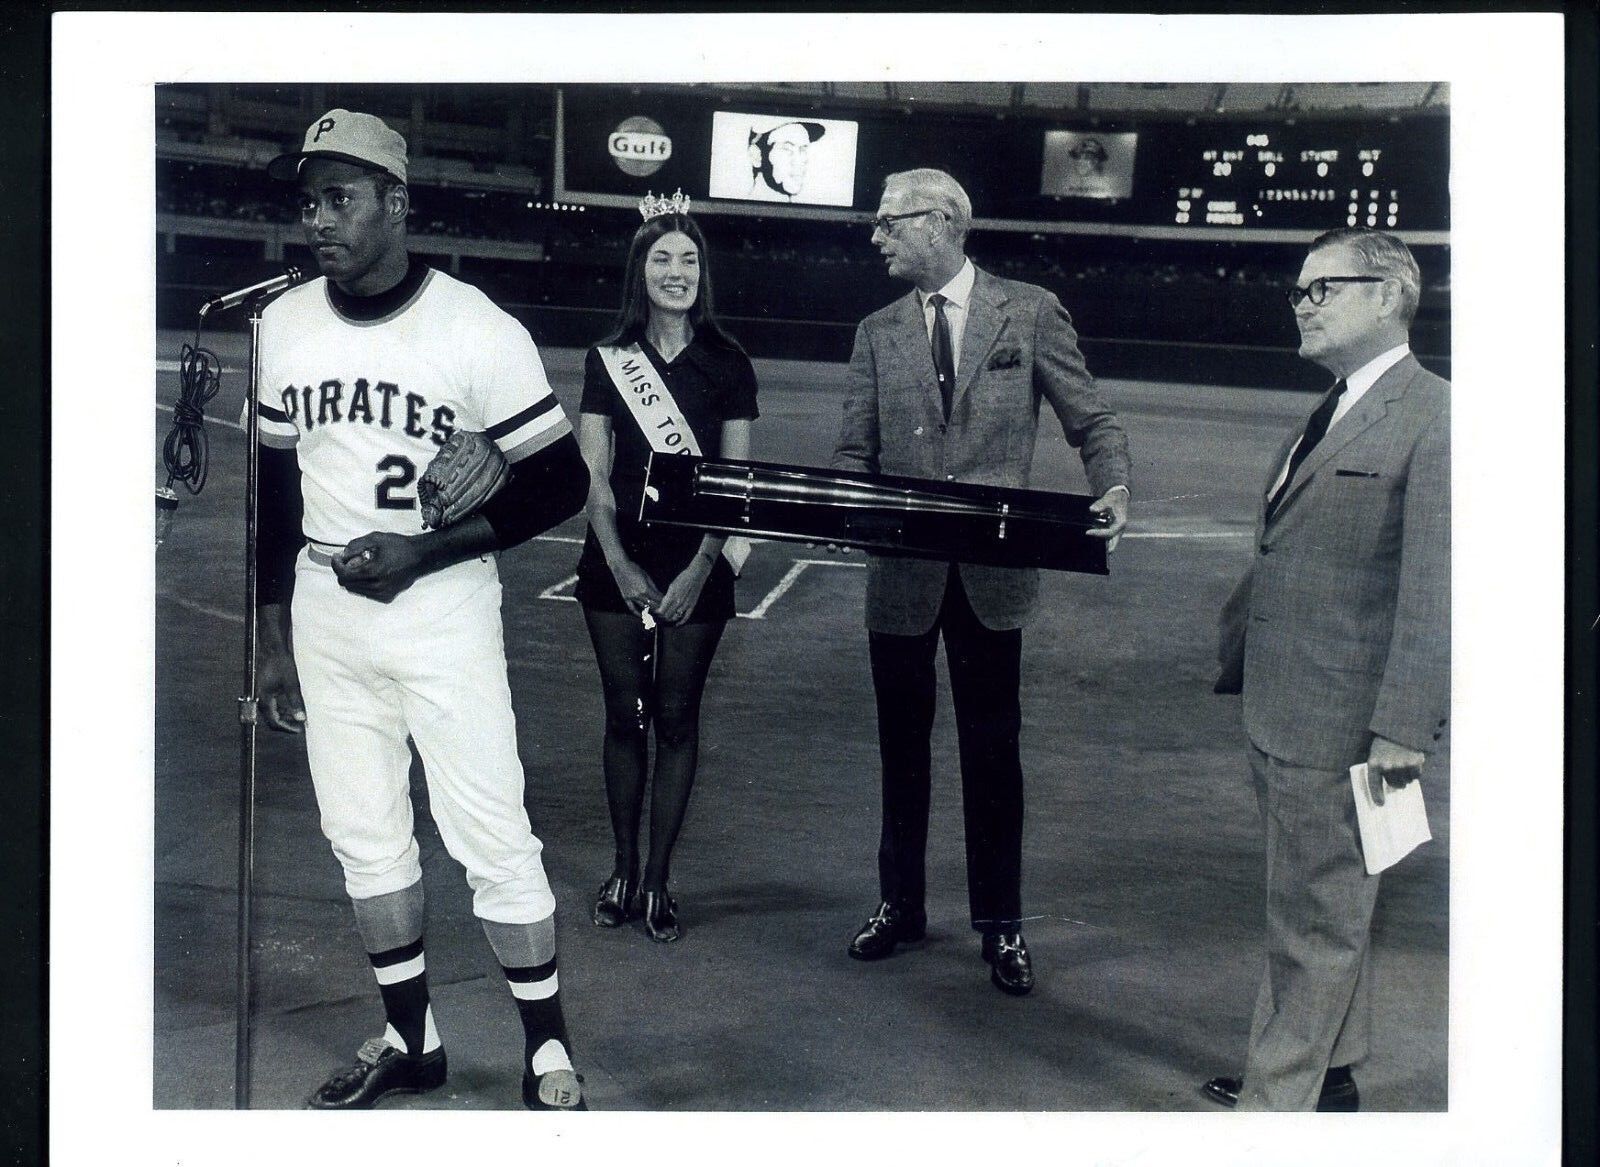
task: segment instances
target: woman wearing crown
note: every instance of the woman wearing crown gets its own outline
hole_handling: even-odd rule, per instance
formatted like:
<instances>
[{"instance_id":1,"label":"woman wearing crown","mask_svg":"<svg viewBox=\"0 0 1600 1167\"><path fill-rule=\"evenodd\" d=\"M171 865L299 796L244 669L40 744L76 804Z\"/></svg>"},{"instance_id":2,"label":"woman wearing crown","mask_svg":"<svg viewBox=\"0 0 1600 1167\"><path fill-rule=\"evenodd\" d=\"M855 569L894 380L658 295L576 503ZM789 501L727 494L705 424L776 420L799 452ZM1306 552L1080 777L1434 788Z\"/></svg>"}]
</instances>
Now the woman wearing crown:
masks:
<instances>
[{"instance_id":1,"label":"woman wearing crown","mask_svg":"<svg viewBox=\"0 0 1600 1167\"><path fill-rule=\"evenodd\" d=\"M647 197L639 206L644 219L629 248L620 313L614 331L587 353L578 437L592 480L588 504L589 528L578 566L577 589L598 662L606 710L602 763L616 847L614 869L601 889L591 917L598 926L615 927L639 915L651 940L670 943L682 935L668 881L670 858L687 808L696 768L700 700L710 665L727 620L734 616L734 584L738 557L721 536L641 526L637 521L649 457L686 453L747 459L751 422L757 415L755 375L748 356L714 318L706 243L680 190L672 199ZM641 872L639 838L651 728L656 741L647 858Z\"/></svg>"}]
</instances>

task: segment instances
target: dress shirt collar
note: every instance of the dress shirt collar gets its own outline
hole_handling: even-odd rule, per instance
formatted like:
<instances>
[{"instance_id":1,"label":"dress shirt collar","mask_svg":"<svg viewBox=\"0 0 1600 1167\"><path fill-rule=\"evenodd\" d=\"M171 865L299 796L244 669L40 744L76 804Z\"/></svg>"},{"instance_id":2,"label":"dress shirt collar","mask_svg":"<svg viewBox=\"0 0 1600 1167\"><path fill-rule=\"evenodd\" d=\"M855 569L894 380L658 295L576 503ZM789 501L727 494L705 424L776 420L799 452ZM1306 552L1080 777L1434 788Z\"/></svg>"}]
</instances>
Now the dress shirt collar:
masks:
<instances>
[{"instance_id":1,"label":"dress shirt collar","mask_svg":"<svg viewBox=\"0 0 1600 1167\"><path fill-rule=\"evenodd\" d=\"M1345 378L1346 389L1337 403L1330 420L1330 428L1350 412L1377 380L1410 352L1408 343L1403 343L1381 354Z\"/></svg>"},{"instance_id":2,"label":"dress shirt collar","mask_svg":"<svg viewBox=\"0 0 1600 1167\"><path fill-rule=\"evenodd\" d=\"M965 259L961 269L945 286L937 290L937 294L942 294L948 302L948 306L965 311L975 282L975 269L970 259ZM920 305L926 313L929 299L933 293L923 293L919 288L918 293Z\"/></svg>"},{"instance_id":3,"label":"dress shirt collar","mask_svg":"<svg viewBox=\"0 0 1600 1167\"><path fill-rule=\"evenodd\" d=\"M1380 377L1401 360L1410 352L1409 343L1403 343L1381 354L1345 378L1347 387L1345 395L1346 400L1352 402L1362 396Z\"/></svg>"}]
</instances>

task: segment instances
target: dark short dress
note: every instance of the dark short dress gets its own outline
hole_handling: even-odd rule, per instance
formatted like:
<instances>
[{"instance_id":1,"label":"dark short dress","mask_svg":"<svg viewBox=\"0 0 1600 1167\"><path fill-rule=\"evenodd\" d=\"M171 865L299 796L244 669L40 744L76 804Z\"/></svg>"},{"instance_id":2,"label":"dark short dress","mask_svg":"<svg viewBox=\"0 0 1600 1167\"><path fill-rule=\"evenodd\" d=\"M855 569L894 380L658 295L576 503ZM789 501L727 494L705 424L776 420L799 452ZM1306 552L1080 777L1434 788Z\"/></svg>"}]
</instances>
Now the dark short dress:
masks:
<instances>
[{"instance_id":1,"label":"dark short dress","mask_svg":"<svg viewBox=\"0 0 1600 1167\"><path fill-rule=\"evenodd\" d=\"M612 420L614 456L610 483L616 502L616 523L623 547L663 593L696 556L704 533L684 528L645 527L637 520L651 447L594 348L586 354L581 412L607 415ZM670 364L644 339L639 344L666 383L705 455L719 454L722 424L728 420L758 418L757 387L752 364L744 353L698 335ZM575 596L586 608L626 614L629 610L616 585L592 527L588 530L578 565ZM687 622L726 621L734 616L734 573L725 558L719 555Z\"/></svg>"}]
</instances>

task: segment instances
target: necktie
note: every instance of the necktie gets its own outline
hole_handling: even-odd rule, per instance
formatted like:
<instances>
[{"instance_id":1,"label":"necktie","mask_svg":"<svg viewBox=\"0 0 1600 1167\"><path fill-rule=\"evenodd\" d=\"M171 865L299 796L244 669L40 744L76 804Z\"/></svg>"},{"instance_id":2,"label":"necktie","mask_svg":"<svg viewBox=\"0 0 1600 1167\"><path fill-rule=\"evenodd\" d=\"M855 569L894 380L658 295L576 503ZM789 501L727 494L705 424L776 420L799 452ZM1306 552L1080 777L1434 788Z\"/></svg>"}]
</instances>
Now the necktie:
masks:
<instances>
[{"instance_id":1,"label":"necktie","mask_svg":"<svg viewBox=\"0 0 1600 1167\"><path fill-rule=\"evenodd\" d=\"M933 363L938 376L941 401L944 419L948 421L951 414L955 373L952 342L948 319L945 313L946 296L936 293L929 297L929 302L934 306L935 316L932 338Z\"/></svg>"},{"instance_id":2,"label":"necktie","mask_svg":"<svg viewBox=\"0 0 1600 1167\"><path fill-rule=\"evenodd\" d=\"M1282 484L1269 500L1266 509L1266 518L1270 520L1279 504L1290 488L1298 468L1326 434L1339 401L1348 386L1342 378L1309 418L1303 436L1293 452Z\"/></svg>"}]
</instances>

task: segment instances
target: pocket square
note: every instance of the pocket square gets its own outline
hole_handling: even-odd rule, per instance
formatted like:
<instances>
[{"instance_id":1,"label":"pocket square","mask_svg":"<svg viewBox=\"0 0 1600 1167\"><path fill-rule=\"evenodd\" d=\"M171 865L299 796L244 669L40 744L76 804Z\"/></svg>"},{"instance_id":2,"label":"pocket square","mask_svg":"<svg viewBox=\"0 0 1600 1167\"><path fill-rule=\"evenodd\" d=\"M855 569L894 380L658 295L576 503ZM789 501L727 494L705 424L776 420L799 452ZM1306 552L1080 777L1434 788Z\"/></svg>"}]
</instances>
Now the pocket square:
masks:
<instances>
[{"instance_id":1,"label":"pocket square","mask_svg":"<svg viewBox=\"0 0 1600 1167\"><path fill-rule=\"evenodd\" d=\"M994 349L985 366L985 370L989 371L1000 370L1016 367L1021 364L1021 356L1020 349L1014 346L1007 346Z\"/></svg>"},{"instance_id":2,"label":"pocket square","mask_svg":"<svg viewBox=\"0 0 1600 1167\"><path fill-rule=\"evenodd\" d=\"M1365 478L1371 479L1381 477L1377 472L1373 472L1349 469L1339 468L1335 470L1335 476Z\"/></svg>"}]
</instances>

